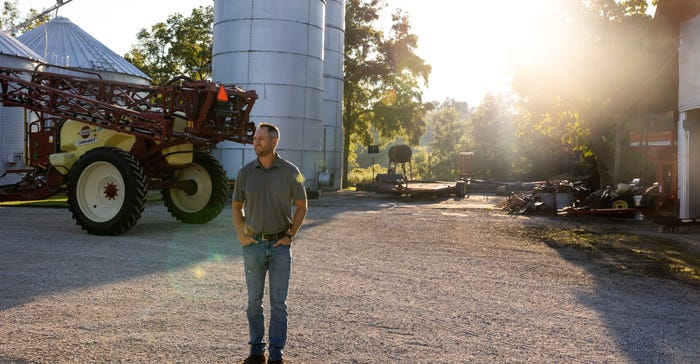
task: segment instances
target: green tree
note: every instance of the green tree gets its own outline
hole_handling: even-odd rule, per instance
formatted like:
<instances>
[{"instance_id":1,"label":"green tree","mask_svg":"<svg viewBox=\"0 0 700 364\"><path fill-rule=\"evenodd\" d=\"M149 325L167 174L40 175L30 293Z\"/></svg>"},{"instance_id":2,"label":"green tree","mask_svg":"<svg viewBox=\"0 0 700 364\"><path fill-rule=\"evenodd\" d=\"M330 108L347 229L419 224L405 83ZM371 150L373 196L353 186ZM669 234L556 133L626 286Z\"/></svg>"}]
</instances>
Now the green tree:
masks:
<instances>
[{"instance_id":1,"label":"green tree","mask_svg":"<svg viewBox=\"0 0 700 364\"><path fill-rule=\"evenodd\" d=\"M430 128L434 139L429 143L430 147L431 167L431 176L440 179L454 179L457 174L457 161L459 152L463 151L471 138L472 127L468 122L468 115L469 111L467 103L456 101L452 99L446 99L430 116Z\"/></svg>"},{"instance_id":2,"label":"green tree","mask_svg":"<svg viewBox=\"0 0 700 364\"><path fill-rule=\"evenodd\" d=\"M527 180L562 179L579 178L594 175L594 168L590 164L593 160L589 149L584 139L589 133L585 130L576 129L584 127L580 117L574 113L563 111L556 115L546 114L533 121L533 115L526 110L520 110L516 127L516 134L518 157L514 159L514 172L519 178Z\"/></svg>"},{"instance_id":3,"label":"green tree","mask_svg":"<svg viewBox=\"0 0 700 364\"><path fill-rule=\"evenodd\" d=\"M530 124L520 126L521 133L527 129L558 138L559 146L565 146L583 156L594 158L601 183L609 184L612 179L611 167L615 125L623 121L635 99L649 71L645 56L646 36L651 19L646 13L648 3L644 0L572 0L558 4L568 4L572 6L560 9L559 16L549 16L543 23L539 59L517 70L513 88L523 97L521 106L529 116L523 120Z\"/></svg>"},{"instance_id":4,"label":"green tree","mask_svg":"<svg viewBox=\"0 0 700 364\"><path fill-rule=\"evenodd\" d=\"M19 24L19 11L17 7L17 0L12 1L4 1L2 7L2 13L0 17L0 28L6 31L8 31L18 24Z\"/></svg>"},{"instance_id":5,"label":"green tree","mask_svg":"<svg viewBox=\"0 0 700 364\"><path fill-rule=\"evenodd\" d=\"M471 148L474 153L474 175L482 178L494 180L505 180L513 177L513 166L516 147L515 140L515 125L513 109L508 99L491 94L487 94L481 103L471 115L470 120L472 132L471 137Z\"/></svg>"},{"instance_id":6,"label":"green tree","mask_svg":"<svg viewBox=\"0 0 700 364\"><path fill-rule=\"evenodd\" d=\"M381 0L349 0L347 3L345 25L346 30L345 43L344 106L343 112L344 142L343 186L347 185L347 176L352 140L365 146L373 143L373 132L377 133L382 140L391 140L398 136L403 137L411 144L417 144L426 127L425 116L431 105L423 103L420 82L427 84L431 67L415 54L418 37L410 32L410 25L407 15L399 10L393 14L391 31L388 36L376 28L374 23L378 20L384 4Z\"/></svg>"},{"instance_id":7,"label":"green tree","mask_svg":"<svg viewBox=\"0 0 700 364\"><path fill-rule=\"evenodd\" d=\"M181 14L170 15L165 22L160 22L152 26L150 30L142 29L137 35L138 44L123 57L154 79L154 83L161 85L176 76L184 75L196 79L211 79L211 73L213 10L213 6L194 8L189 17L185 17Z\"/></svg>"},{"instance_id":8,"label":"green tree","mask_svg":"<svg viewBox=\"0 0 700 364\"><path fill-rule=\"evenodd\" d=\"M13 33L22 33L33 29L43 24L52 18L50 14L44 14L42 17L37 15L41 12L31 7L23 21L19 12L18 5L18 0L12 1L4 1L2 5L2 12L0 15L0 29L7 31L13 31ZM30 22L19 29L14 29L26 21L31 19Z\"/></svg>"}]
</instances>

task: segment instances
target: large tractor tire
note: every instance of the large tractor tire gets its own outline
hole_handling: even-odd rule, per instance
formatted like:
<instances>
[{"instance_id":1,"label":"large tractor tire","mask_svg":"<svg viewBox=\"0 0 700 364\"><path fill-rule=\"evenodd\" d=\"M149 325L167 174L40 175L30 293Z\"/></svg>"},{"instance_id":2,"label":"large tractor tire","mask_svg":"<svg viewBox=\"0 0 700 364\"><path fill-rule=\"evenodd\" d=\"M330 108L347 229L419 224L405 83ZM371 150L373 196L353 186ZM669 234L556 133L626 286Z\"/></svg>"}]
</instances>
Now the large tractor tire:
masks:
<instances>
[{"instance_id":1,"label":"large tractor tire","mask_svg":"<svg viewBox=\"0 0 700 364\"><path fill-rule=\"evenodd\" d=\"M192 180L197 187L189 191L175 188L162 190L163 199L166 207L172 216L183 223L200 224L206 223L214 219L220 214L228 200L228 189L226 172L219 161L209 154L205 153L197 153L191 165L175 172L173 177L175 181Z\"/></svg>"},{"instance_id":2,"label":"large tractor tire","mask_svg":"<svg viewBox=\"0 0 700 364\"><path fill-rule=\"evenodd\" d=\"M78 160L72 168L67 181L67 191L69 208L73 217L81 228L94 235L119 235L133 227L141 216L144 209L147 189L147 184L142 167L130 154L117 148L107 147L100 147L89 151Z\"/></svg>"}]
</instances>

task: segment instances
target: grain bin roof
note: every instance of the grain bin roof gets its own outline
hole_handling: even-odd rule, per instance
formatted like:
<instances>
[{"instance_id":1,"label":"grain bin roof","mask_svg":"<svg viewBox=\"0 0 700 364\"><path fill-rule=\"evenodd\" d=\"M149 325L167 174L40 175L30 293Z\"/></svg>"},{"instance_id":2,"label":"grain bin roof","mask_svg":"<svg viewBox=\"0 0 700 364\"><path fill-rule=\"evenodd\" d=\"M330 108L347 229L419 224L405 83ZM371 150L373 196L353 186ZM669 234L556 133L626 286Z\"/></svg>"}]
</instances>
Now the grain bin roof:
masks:
<instances>
[{"instance_id":1,"label":"grain bin roof","mask_svg":"<svg viewBox=\"0 0 700 364\"><path fill-rule=\"evenodd\" d=\"M16 38L40 55L50 64L97 71L106 71L126 74L150 80L148 76L122 57L118 55L65 17L56 17L50 21Z\"/></svg>"},{"instance_id":2,"label":"grain bin roof","mask_svg":"<svg viewBox=\"0 0 700 364\"><path fill-rule=\"evenodd\" d=\"M4 32L0 31L0 54L8 56L14 56L28 59L38 61L43 61L43 59L36 53L28 47L13 37Z\"/></svg>"}]
</instances>

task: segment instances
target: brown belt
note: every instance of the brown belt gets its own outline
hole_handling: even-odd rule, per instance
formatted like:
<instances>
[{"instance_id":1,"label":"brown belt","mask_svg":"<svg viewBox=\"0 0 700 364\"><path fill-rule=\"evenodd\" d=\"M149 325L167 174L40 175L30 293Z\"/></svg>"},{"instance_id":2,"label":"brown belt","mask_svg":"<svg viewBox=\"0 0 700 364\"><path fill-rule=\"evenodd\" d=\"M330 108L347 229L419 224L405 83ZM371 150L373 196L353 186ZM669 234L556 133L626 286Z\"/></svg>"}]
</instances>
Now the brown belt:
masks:
<instances>
[{"instance_id":1,"label":"brown belt","mask_svg":"<svg viewBox=\"0 0 700 364\"><path fill-rule=\"evenodd\" d=\"M253 238L257 240L261 240L274 241L281 239L282 237L286 236L286 231L276 233L272 234L262 233L253 235Z\"/></svg>"},{"instance_id":2,"label":"brown belt","mask_svg":"<svg viewBox=\"0 0 700 364\"><path fill-rule=\"evenodd\" d=\"M286 230L276 233L255 233L250 229L246 228L247 232L252 234L252 237L257 240L261 240L274 241L278 240L287 235Z\"/></svg>"}]
</instances>

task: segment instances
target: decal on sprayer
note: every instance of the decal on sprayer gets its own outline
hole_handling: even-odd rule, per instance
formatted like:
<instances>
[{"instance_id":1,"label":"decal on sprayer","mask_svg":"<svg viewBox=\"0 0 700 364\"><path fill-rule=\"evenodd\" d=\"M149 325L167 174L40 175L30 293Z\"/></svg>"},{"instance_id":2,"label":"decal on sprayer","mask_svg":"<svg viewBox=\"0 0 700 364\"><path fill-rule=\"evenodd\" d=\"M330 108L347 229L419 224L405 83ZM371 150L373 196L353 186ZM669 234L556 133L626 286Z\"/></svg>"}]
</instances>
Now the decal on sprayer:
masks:
<instances>
[{"instance_id":1,"label":"decal on sprayer","mask_svg":"<svg viewBox=\"0 0 700 364\"><path fill-rule=\"evenodd\" d=\"M96 136L90 137L93 132L91 128L89 126L85 126L79 131L79 135L84 139L80 140L77 140L75 143L76 147L97 143L98 141L97 137Z\"/></svg>"},{"instance_id":2,"label":"decal on sprayer","mask_svg":"<svg viewBox=\"0 0 700 364\"><path fill-rule=\"evenodd\" d=\"M95 137L91 138L76 141L76 146L78 147L86 145L93 144L98 142L98 139Z\"/></svg>"}]
</instances>

